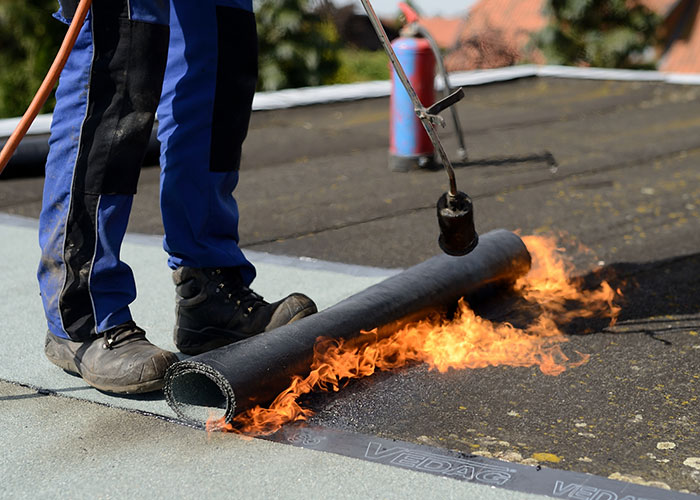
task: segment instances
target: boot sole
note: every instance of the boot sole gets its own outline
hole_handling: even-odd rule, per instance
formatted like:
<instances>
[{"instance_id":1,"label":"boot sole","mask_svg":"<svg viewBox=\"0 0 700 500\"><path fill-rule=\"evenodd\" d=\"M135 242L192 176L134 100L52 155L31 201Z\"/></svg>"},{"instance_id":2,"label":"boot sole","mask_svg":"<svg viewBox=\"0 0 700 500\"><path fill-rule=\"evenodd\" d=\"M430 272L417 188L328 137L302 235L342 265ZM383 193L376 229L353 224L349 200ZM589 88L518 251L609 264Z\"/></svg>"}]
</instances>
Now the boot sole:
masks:
<instances>
[{"instance_id":1,"label":"boot sole","mask_svg":"<svg viewBox=\"0 0 700 500\"><path fill-rule=\"evenodd\" d=\"M68 373L81 378L89 385L103 392L115 394L138 394L158 391L163 389L165 380L161 379L124 386L112 386L95 382L89 379L90 374L81 373L74 368L70 362L63 363L58 360L47 358L54 364Z\"/></svg>"},{"instance_id":2,"label":"boot sole","mask_svg":"<svg viewBox=\"0 0 700 500\"><path fill-rule=\"evenodd\" d=\"M69 374L80 377L89 385L103 392L115 394L138 394L157 391L163 389L164 385L164 379L160 379L123 386L115 386L101 383L90 380L91 372L81 372L71 359L51 357L47 352L46 356L49 361ZM68 354L72 357L72 352Z\"/></svg>"}]
</instances>

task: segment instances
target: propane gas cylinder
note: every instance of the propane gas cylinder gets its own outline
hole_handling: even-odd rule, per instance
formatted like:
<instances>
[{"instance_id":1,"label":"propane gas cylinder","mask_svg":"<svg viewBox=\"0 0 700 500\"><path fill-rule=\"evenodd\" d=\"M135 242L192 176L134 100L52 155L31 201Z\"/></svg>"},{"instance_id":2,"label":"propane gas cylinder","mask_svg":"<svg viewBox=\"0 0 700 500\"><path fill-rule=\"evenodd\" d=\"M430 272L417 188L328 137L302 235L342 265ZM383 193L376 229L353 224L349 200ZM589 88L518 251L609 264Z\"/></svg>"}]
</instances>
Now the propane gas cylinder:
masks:
<instances>
[{"instance_id":1,"label":"propane gas cylinder","mask_svg":"<svg viewBox=\"0 0 700 500\"><path fill-rule=\"evenodd\" d=\"M392 87L390 103L390 135L389 166L392 171L407 171L415 168L429 166L434 162L434 148L422 124L416 115L412 101L392 67ZM392 46L409 80L424 107L429 107L435 100L434 81L435 77L436 59L427 39L403 35L393 41Z\"/></svg>"}]
</instances>

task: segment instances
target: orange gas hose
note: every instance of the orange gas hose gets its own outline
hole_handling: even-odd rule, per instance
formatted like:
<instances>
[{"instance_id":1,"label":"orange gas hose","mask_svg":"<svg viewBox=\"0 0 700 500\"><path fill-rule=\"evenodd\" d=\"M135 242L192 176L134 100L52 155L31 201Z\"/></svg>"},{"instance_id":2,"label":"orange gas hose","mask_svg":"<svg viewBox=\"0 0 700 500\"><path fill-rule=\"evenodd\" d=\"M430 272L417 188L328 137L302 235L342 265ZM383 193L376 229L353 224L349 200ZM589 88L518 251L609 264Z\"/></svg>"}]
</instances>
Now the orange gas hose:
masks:
<instances>
[{"instance_id":1,"label":"orange gas hose","mask_svg":"<svg viewBox=\"0 0 700 500\"><path fill-rule=\"evenodd\" d=\"M0 153L0 174L4 169L52 91L67 61L69 55L74 45L91 5L92 0L81 0L76 10L75 14L57 55L40 87L28 108Z\"/></svg>"}]
</instances>

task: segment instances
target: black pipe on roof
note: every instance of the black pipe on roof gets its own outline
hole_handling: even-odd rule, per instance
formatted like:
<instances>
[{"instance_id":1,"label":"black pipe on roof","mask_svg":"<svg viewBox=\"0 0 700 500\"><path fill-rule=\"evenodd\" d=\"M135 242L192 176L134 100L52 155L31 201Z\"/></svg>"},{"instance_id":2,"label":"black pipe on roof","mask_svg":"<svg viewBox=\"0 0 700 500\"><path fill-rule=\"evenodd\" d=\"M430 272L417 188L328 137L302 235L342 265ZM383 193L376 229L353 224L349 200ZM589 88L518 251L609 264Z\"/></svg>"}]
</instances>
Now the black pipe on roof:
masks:
<instances>
[{"instance_id":1,"label":"black pipe on roof","mask_svg":"<svg viewBox=\"0 0 700 500\"><path fill-rule=\"evenodd\" d=\"M25 136L19 145L4 171L0 175L0 179L23 177L36 177L44 175L46 162L49 150L49 133L43 134L29 135ZM159 164L160 144L157 138L157 127L154 126L149 142L143 164L145 166L153 166ZM0 150L8 139L6 136L0 139Z\"/></svg>"}]
</instances>

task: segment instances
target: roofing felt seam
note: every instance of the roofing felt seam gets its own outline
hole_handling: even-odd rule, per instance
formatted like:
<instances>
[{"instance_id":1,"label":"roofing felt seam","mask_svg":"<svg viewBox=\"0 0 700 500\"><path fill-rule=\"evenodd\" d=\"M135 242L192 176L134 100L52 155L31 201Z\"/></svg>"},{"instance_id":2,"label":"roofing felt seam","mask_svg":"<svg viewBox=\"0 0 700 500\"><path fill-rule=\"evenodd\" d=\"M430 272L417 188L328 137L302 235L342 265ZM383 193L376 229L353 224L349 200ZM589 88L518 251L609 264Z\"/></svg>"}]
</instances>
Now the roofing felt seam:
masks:
<instances>
[{"instance_id":1,"label":"roofing felt seam","mask_svg":"<svg viewBox=\"0 0 700 500\"><path fill-rule=\"evenodd\" d=\"M391 439L334 429L295 423L284 427L274 434L263 439L284 444L342 455L362 460L421 472L455 480L476 483L518 492L545 495L549 497L600 500L676 500L697 498L695 495L635 484L584 473L520 464Z\"/></svg>"}]
</instances>

